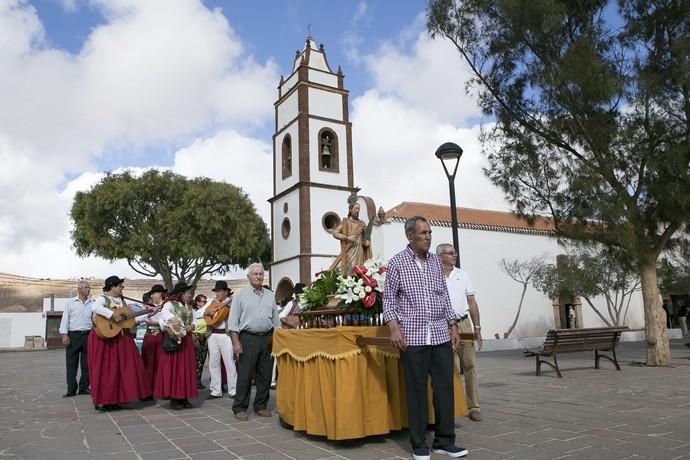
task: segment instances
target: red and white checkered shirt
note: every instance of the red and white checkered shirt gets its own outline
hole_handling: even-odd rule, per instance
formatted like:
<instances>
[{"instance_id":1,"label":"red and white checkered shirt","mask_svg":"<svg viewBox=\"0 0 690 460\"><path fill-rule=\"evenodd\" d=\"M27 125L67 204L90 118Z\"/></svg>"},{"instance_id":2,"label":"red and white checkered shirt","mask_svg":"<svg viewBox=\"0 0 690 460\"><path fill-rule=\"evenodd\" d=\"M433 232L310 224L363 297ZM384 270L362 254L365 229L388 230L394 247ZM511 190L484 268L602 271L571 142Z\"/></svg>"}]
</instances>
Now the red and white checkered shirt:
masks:
<instances>
[{"instance_id":1,"label":"red and white checkered shirt","mask_svg":"<svg viewBox=\"0 0 690 460\"><path fill-rule=\"evenodd\" d=\"M439 256L428 252L422 270L415 260L415 255L409 246L393 257L387 265L386 278L383 297L383 315L386 322L396 319L408 346L438 345L450 341L448 321L455 320L456 315L451 305Z\"/></svg>"}]
</instances>

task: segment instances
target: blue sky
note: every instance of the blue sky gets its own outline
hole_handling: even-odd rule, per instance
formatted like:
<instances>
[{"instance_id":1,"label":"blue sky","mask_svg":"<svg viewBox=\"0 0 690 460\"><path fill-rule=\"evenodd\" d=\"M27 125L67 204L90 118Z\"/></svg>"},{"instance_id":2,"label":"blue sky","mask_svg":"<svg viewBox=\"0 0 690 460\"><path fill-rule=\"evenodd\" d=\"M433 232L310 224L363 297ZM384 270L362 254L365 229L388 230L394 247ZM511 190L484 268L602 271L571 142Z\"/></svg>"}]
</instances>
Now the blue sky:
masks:
<instances>
[{"instance_id":1,"label":"blue sky","mask_svg":"<svg viewBox=\"0 0 690 460\"><path fill-rule=\"evenodd\" d=\"M191 177L204 176L242 186L266 222L271 222L268 201L272 192L272 137L279 76L290 74L295 51L303 48L309 27L316 42L324 44L331 68L342 67L350 99L356 186L386 210L405 200L446 204L449 192L441 166L432 154L440 144L452 140L465 149L456 185L458 206L488 209L508 209L502 195L481 172L485 164L478 140L481 115L472 94L464 91L468 75L451 43L429 38L424 25L425 2L381 0L336 1L104 0L0 0L0 101L0 160L6 165L0 173L0 250L4 255L0 271L39 277L107 276L115 270L123 276L132 276L125 264L93 258L79 259L71 248L69 212L75 192L90 189L107 171L165 169ZM408 180L415 187L399 187Z\"/></svg>"},{"instance_id":2,"label":"blue sky","mask_svg":"<svg viewBox=\"0 0 690 460\"><path fill-rule=\"evenodd\" d=\"M202 4L211 9L219 9L227 19L234 31L246 45L246 52L259 61L274 60L282 75L290 73L295 50L301 50L309 30L317 42L325 45L330 65L335 69L341 65L346 76L345 83L353 98L363 93L368 87L370 77L365 66L351 55L354 49L363 52L374 50L383 43L393 41L404 49L411 44L405 37L422 31L425 2L385 0L370 1L266 0L238 1L206 0ZM47 43L76 55L80 52L92 29L109 21L103 10L84 1L37 0L32 3L45 27ZM115 169L122 158L128 158L130 166L146 166L154 157L157 161L170 162L178 145L159 145L148 145L143 149L133 146L119 152L116 160L106 155L98 165L104 169ZM271 136L272 120L268 120L252 133L267 139Z\"/></svg>"}]
</instances>

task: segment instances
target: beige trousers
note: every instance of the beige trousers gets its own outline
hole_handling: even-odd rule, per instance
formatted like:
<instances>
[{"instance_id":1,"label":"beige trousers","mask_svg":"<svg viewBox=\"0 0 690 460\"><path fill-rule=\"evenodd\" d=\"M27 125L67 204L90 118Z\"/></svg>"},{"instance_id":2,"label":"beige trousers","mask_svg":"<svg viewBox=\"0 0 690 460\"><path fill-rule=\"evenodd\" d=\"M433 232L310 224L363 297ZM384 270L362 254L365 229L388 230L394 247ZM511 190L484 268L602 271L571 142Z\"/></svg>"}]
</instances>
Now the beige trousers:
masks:
<instances>
[{"instance_id":1,"label":"beige trousers","mask_svg":"<svg viewBox=\"0 0 690 460\"><path fill-rule=\"evenodd\" d=\"M466 341L462 340L455 360L457 368L462 370L464 377L464 382L467 405L469 410L479 410L479 397L476 366L475 368L476 356L473 341ZM472 324L469 317L464 320L459 322L459 332L464 333L474 333Z\"/></svg>"}]
</instances>

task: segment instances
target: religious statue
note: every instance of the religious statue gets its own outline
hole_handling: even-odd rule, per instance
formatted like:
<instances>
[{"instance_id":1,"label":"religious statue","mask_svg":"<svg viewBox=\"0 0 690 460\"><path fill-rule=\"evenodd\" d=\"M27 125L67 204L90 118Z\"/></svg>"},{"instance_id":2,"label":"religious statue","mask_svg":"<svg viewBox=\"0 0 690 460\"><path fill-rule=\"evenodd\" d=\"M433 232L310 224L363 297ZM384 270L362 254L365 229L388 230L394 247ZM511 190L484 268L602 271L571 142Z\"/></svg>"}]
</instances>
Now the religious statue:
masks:
<instances>
[{"instance_id":1,"label":"religious statue","mask_svg":"<svg viewBox=\"0 0 690 460\"><path fill-rule=\"evenodd\" d=\"M341 274L345 276L351 275L355 266L362 265L364 261L370 259L372 254L370 242L366 234L367 225L359 217L360 206L356 201L356 197L348 200L348 216L341 221L332 232L333 236L341 242L341 251L328 270L339 269Z\"/></svg>"}]
</instances>

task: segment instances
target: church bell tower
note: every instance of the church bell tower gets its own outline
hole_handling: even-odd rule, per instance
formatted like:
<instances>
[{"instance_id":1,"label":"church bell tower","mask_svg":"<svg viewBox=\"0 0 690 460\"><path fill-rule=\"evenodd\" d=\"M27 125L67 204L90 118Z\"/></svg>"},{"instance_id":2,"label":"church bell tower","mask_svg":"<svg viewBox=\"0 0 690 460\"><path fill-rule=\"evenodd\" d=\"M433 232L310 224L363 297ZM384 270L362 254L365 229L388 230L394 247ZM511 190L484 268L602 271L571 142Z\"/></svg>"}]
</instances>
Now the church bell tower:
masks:
<instances>
[{"instance_id":1,"label":"church bell tower","mask_svg":"<svg viewBox=\"0 0 690 460\"><path fill-rule=\"evenodd\" d=\"M273 195L271 199L271 228L273 251L273 261L270 267L271 283L278 301L285 297L297 282L309 284L318 272L328 268L333 258L338 254L340 245L330 232L340 221L340 215L347 210L347 198L359 191L354 186L352 146L352 128L349 119L348 92L343 85L344 77L340 68L335 73L329 65L323 45L318 46L310 35L301 51L296 52L291 73L285 78L281 77L275 109L275 133L273 137Z\"/></svg>"}]
</instances>

